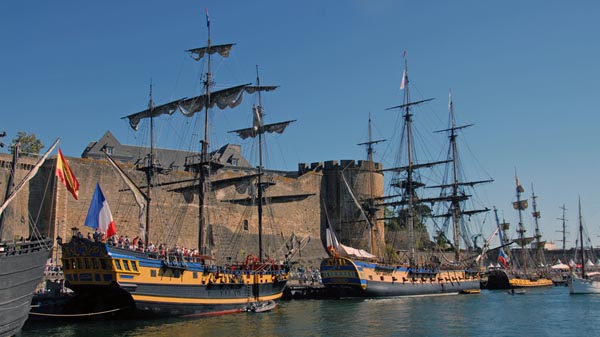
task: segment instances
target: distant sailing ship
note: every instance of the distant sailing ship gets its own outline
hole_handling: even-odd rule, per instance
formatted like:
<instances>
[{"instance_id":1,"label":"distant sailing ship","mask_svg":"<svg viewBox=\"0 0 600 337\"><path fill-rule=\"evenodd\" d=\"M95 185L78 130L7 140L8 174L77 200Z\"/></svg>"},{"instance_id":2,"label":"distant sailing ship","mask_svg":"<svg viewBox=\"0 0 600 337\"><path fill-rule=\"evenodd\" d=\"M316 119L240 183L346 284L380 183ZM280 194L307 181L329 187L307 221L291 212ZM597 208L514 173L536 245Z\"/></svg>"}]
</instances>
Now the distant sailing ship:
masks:
<instances>
[{"instance_id":1,"label":"distant sailing ship","mask_svg":"<svg viewBox=\"0 0 600 337\"><path fill-rule=\"evenodd\" d=\"M488 289L501 289L522 288L551 286L553 283L549 277L546 269L543 251L545 243L541 239L538 221L540 217L540 213L537 209L536 197L532 187L533 214L536 225L534 237L525 237L526 230L523 225L522 212L528 208L528 200L520 198L524 190L518 178L515 174L517 201L513 202L513 208L518 210L519 218L519 222L517 230L518 238L513 241L508 240L506 231L510 226L505 222L502 224L498 223L501 245L498 251L499 252L498 261L503 264L501 267L488 271L486 280L483 282L482 287ZM507 254L503 248L508 246L514 242L519 245L521 255L520 259L512 254ZM536 252L535 265L528 265L528 261L531 260L526 246L535 241L536 245Z\"/></svg>"},{"instance_id":2,"label":"distant sailing ship","mask_svg":"<svg viewBox=\"0 0 600 337\"><path fill-rule=\"evenodd\" d=\"M36 226L32 227L31 233L17 240L9 239L2 235L5 222L7 218L4 212L11 202L16 196L36 174L50 153L58 145L58 139L32 168L17 186L13 189L20 149L19 143L15 145L13 152L12 170L8 179L6 195L0 207L0 336L12 336L18 334L28 317L31 306L31 301L37 285L42 281L44 269L51 252L54 241L50 238L46 238L38 232Z\"/></svg>"},{"instance_id":3,"label":"distant sailing ship","mask_svg":"<svg viewBox=\"0 0 600 337\"><path fill-rule=\"evenodd\" d=\"M480 286L479 271L465 266L459 261L444 264L439 256L431 256L429 261L417 261L415 249L415 222L418 221L417 206L426 202L454 202L454 216L459 218L462 212L457 206L457 201L464 200L462 196L457 196L457 180L453 182L453 194L432 198L419 198L416 190L425 185L418 180L416 173L418 169L451 162L453 159L429 163L415 163L412 139L412 107L431 100L410 101L407 69L405 69L401 88L405 88L404 104L388 109L398 109L404 113L404 126L403 135L407 138L399 145L402 154L402 144L406 144L407 161L406 166L382 170L404 174L392 180L392 185L401 191L398 195L380 198L373 198L363 203L360 208L370 236L368 250L349 247L339 242L331 225L326 229L328 250L330 255L321 262L320 270L324 286L337 297L376 297L448 294L479 292ZM374 233L381 208L387 206L402 206L401 214L408 230L409 261L402 263L384 262L384 258L374 249L378 246ZM372 145L380 141L373 141L369 131L369 142L365 143L368 147L368 160L371 176L382 172L373 170ZM451 131L451 140L454 140L455 132L458 128L452 123L451 128L445 131ZM401 198L397 201L381 202L382 198ZM360 205L358 199L354 198L356 204ZM458 250L454 256L460 257ZM460 250L457 243L454 248ZM455 226L459 221L455 218Z\"/></svg>"},{"instance_id":4,"label":"distant sailing ship","mask_svg":"<svg viewBox=\"0 0 600 337\"><path fill-rule=\"evenodd\" d=\"M208 42L206 47L189 50L195 60L208 57L204 94L191 98L181 99L157 106L150 100L149 109L126 117L134 129L142 119L149 119L151 124L154 117L179 111L188 117L204 109L204 138L202 142L200 155L186 158L186 164L197 176L195 188L199 197L198 252L187 256L169 248L159 251L129 250L104 242L98 242L74 236L63 248L64 273L69 287L75 291L80 303L72 304L89 310L110 309L125 309L136 315L163 315L194 316L248 311L280 299L287 281L289 266L286 258L275 260L263 252L262 233L262 208L266 189L270 184L264 176L262 158L262 145L257 173L238 178L254 182L258 206L258 255L248 255L243 262L230 261L225 265L215 265L207 248L207 228L212 225L208 216L211 187L211 176L224 166L216 162L209 151L209 109L216 106L222 109L239 105L243 93L259 93L259 105L253 107L254 123L250 128L233 131L243 138L258 137L261 144L265 132L281 132L293 121L271 124L263 124L263 108L260 102L260 92L274 90L274 86L261 86L257 76L257 85L245 84L223 90L211 91L213 82L210 66L211 56L216 53L224 57L228 56L233 44L211 45L210 26L207 16ZM128 182L146 216L143 239L147 244L151 236L150 227L150 189L153 184L152 178L158 171L151 150L147 167L139 167L146 172L148 190L144 194L132 181ZM120 175L127 181L127 176L121 170ZM117 167L116 163L108 156L109 160Z\"/></svg>"},{"instance_id":5,"label":"distant sailing ship","mask_svg":"<svg viewBox=\"0 0 600 337\"><path fill-rule=\"evenodd\" d=\"M570 294L600 294L600 272L596 271L586 271L586 259L585 250L583 242L583 223L581 209L581 202L579 199L579 240L580 244L579 251L579 256L581 263L580 275L578 275L573 271L567 280L569 288Z\"/></svg>"}]
</instances>

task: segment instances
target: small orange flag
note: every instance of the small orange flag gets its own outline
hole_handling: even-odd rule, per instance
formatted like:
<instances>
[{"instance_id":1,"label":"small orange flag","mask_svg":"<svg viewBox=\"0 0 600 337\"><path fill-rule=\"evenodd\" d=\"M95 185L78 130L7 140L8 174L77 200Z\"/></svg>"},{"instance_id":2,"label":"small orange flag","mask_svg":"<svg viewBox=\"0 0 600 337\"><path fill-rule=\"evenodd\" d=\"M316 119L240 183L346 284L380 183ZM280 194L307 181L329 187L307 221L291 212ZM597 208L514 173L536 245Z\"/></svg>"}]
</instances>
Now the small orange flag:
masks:
<instances>
[{"instance_id":1,"label":"small orange flag","mask_svg":"<svg viewBox=\"0 0 600 337\"><path fill-rule=\"evenodd\" d=\"M71 193L76 200L78 200L78 194L79 184L75 176L69 167L68 163L64 157L59 147L58 152L56 170L56 175L62 182Z\"/></svg>"}]
</instances>

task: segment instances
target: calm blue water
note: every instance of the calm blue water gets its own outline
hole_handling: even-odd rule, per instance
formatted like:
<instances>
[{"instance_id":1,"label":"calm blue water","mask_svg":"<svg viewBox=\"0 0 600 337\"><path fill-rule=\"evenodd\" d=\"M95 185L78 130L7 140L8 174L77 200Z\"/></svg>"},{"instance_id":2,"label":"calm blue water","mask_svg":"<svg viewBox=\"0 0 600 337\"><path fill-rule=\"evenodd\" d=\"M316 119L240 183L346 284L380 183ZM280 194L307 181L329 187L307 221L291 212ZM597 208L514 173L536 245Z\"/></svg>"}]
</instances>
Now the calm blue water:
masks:
<instances>
[{"instance_id":1,"label":"calm blue water","mask_svg":"<svg viewBox=\"0 0 600 337\"><path fill-rule=\"evenodd\" d=\"M72 324L26 324L21 336L141 336L145 337L162 336L371 336L557 336L600 336L600 326L597 322L600 315L600 295L569 295L567 287L550 287L545 289L529 290L523 295L510 295L503 291L483 291L478 295L466 295L360 300L301 300L283 301L274 311L267 313L245 313L195 319L173 319L146 321L101 321Z\"/></svg>"}]
</instances>

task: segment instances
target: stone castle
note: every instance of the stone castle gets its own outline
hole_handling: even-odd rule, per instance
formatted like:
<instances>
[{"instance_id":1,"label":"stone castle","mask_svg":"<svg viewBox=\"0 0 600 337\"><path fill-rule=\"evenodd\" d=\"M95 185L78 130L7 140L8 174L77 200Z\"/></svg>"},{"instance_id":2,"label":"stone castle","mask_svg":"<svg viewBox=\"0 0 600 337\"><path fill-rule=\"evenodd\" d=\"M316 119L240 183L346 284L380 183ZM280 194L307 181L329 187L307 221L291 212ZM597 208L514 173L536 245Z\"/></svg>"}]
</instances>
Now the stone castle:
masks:
<instances>
[{"instance_id":1,"label":"stone castle","mask_svg":"<svg viewBox=\"0 0 600 337\"><path fill-rule=\"evenodd\" d=\"M381 164L364 161L343 160L298 165L298 171L266 171L262 181L268 181L267 202L270 207L263 212L263 245L267 256L280 259L288 249L302 245L292 259L302 265L316 267L326 255L325 230L329 223L336 230L339 241L351 246L369 248L368 237L362 214L356 205L371 197L383 196L383 174L375 172L381 169ZM56 238L68 239L72 234L72 228L76 227L85 235L94 230L83 225L96 184L100 185L110 206L118 234L132 239L140 235L138 207L131 193L111 165L100 151L107 151L119 162L119 166L140 186L146 186L144 173L135 169L143 155L138 148L121 145L108 131L100 140L89 144L80 158L66 158L80 184L79 200L75 200L63 185L55 177L56 155L48 159L36 176L20 194L10 212L5 212L6 220L3 240L29 235L30 224L35 224L42 234ZM210 217L206 235L212 247L211 252L219 262L241 261L249 254L257 254L257 212L253 206L254 185L241 178L255 174L255 169L241 156L238 145L228 145L212 153L224 166L213 178L209 195ZM198 195L193 192L194 174L183 170L183 159L188 153L160 150L162 154L161 163L169 162L169 174L159 176L156 188L151 193L150 241L190 248L197 248L199 225ZM12 156L0 153L0 188L6 188ZM20 180L37 159L24 157L20 161L16 181ZM384 249L383 237L384 229L383 221L379 220L375 225L375 239L378 249ZM379 210L377 218L383 219L383 210ZM354 191L354 199L347 191L349 187ZM54 257L60 258L58 249Z\"/></svg>"}]
</instances>

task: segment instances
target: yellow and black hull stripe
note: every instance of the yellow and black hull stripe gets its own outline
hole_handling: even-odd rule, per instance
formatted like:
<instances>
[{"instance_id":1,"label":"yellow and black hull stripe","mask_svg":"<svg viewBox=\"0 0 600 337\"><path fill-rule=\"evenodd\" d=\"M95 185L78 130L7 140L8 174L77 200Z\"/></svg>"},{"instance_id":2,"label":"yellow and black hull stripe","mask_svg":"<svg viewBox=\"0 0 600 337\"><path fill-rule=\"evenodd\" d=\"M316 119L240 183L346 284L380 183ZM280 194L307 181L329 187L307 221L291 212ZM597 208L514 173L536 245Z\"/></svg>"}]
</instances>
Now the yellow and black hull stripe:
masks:
<instances>
[{"instance_id":1,"label":"yellow and black hull stripe","mask_svg":"<svg viewBox=\"0 0 600 337\"><path fill-rule=\"evenodd\" d=\"M147 313L165 315L197 315L222 312L234 312L242 309L252 302L281 299L289 273L283 265L240 265L224 267L207 265L200 262L181 259L168 261L149 254L121 249L106 244L85 239L74 238L67 244L63 245L63 263L65 278L69 287L88 301L94 297L104 306L113 306L130 305L138 313Z\"/></svg>"}]
</instances>

